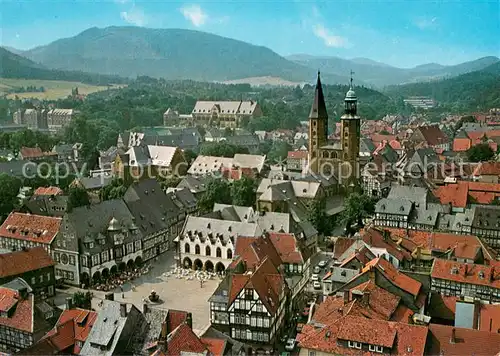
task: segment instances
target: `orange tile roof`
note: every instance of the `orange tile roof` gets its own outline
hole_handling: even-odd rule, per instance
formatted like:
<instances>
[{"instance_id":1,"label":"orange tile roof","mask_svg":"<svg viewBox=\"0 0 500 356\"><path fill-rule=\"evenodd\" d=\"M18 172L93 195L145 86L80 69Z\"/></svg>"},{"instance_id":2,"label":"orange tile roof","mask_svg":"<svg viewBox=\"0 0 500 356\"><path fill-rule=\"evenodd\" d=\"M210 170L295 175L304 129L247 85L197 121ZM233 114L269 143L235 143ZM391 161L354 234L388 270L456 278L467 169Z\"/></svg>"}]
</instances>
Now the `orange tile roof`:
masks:
<instances>
[{"instance_id":1,"label":"orange tile roof","mask_svg":"<svg viewBox=\"0 0 500 356\"><path fill-rule=\"evenodd\" d=\"M456 184L452 184L444 186L441 186L434 190L433 193L440 201L442 205L450 204L454 207L464 208L467 206L468 192L468 187L467 182L459 182Z\"/></svg>"},{"instance_id":2,"label":"orange tile roof","mask_svg":"<svg viewBox=\"0 0 500 356\"><path fill-rule=\"evenodd\" d=\"M6 311L14 306L15 308L13 315L6 317L0 315L0 325L23 331L30 333L33 333L34 303L33 295L31 294L25 299L21 298L18 292L4 287L0 287L0 311Z\"/></svg>"},{"instance_id":3,"label":"orange tile roof","mask_svg":"<svg viewBox=\"0 0 500 356\"><path fill-rule=\"evenodd\" d=\"M429 324L429 332L430 333L428 354L432 355L467 355L486 356L497 355L500 349L500 334L496 333L463 328L459 328L451 326L434 324ZM454 332L454 342L449 342Z\"/></svg>"},{"instance_id":4,"label":"orange tile roof","mask_svg":"<svg viewBox=\"0 0 500 356\"><path fill-rule=\"evenodd\" d=\"M334 247L334 258L337 259L355 242L355 239L351 238L343 237L339 237L335 240Z\"/></svg>"},{"instance_id":5,"label":"orange tile roof","mask_svg":"<svg viewBox=\"0 0 500 356\"><path fill-rule=\"evenodd\" d=\"M463 152L469 150L471 147L471 140L468 138L455 138L453 141L453 151L456 152Z\"/></svg>"},{"instance_id":6,"label":"orange tile roof","mask_svg":"<svg viewBox=\"0 0 500 356\"><path fill-rule=\"evenodd\" d=\"M209 338L204 337L200 339L202 343L205 344L211 354L215 356L222 356L224 353L226 346L226 340L221 339Z\"/></svg>"},{"instance_id":7,"label":"orange tile roof","mask_svg":"<svg viewBox=\"0 0 500 356\"><path fill-rule=\"evenodd\" d=\"M49 196L56 195L61 195L63 194L63 190L58 187L52 186L48 186L50 187L40 187L35 190L34 195L51 195Z\"/></svg>"},{"instance_id":8,"label":"orange tile roof","mask_svg":"<svg viewBox=\"0 0 500 356\"><path fill-rule=\"evenodd\" d=\"M56 348L56 351L60 352L73 345L73 354L79 354L81 349L76 341L85 342L97 318L97 312L78 308L68 310L67 308L60 316L54 328L45 335L42 340L46 340L50 341L49 344Z\"/></svg>"},{"instance_id":9,"label":"orange tile roof","mask_svg":"<svg viewBox=\"0 0 500 356\"><path fill-rule=\"evenodd\" d=\"M489 287L500 289L500 268L493 266L489 266L483 265L462 263L450 260L439 259L435 259L433 265L431 277L446 280L454 281L467 284L491 286ZM458 273L452 273L452 270L456 270Z\"/></svg>"},{"instance_id":10,"label":"orange tile roof","mask_svg":"<svg viewBox=\"0 0 500 356\"><path fill-rule=\"evenodd\" d=\"M411 261L412 257L410 253L400 248L392 239L384 237L384 232L380 229L372 227L360 231L361 236L364 242L370 246L378 248L382 248L387 250L390 254L400 261L406 260Z\"/></svg>"},{"instance_id":11,"label":"orange tile roof","mask_svg":"<svg viewBox=\"0 0 500 356\"><path fill-rule=\"evenodd\" d=\"M255 290L259 296L261 301L271 315L275 314L279 306L281 290L285 283L284 277L280 274L275 266L271 261L271 259L266 257L255 270L254 272L242 274L233 274L230 279L229 298L229 305L232 304L240 292L245 288L247 288Z\"/></svg>"},{"instance_id":12,"label":"orange tile roof","mask_svg":"<svg viewBox=\"0 0 500 356\"><path fill-rule=\"evenodd\" d=\"M57 234L59 230L62 218L12 212L9 215L0 227L0 237L13 238L46 244L50 244Z\"/></svg>"},{"instance_id":13,"label":"orange tile roof","mask_svg":"<svg viewBox=\"0 0 500 356\"><path fill-rule=\"evenodd\" d=\"M435 146L447 143L449 140L447 136L442 132L438 125L431 125L427 126L421 126L415 129L415 131L419 131L421 133L428 145L433 146Z\"/></svg>"},{"instance_id":14,"label":"orange tile roof","mask_svg":"<svg viewBox=\"0 0 500 356\"><path fill-rule=\"evenodd\" d=\"M377 147L381 142L385 141L389 142L395 140L396 140L396 136L392 135L386 135L380 134L376 133L378 134L372 134L370 138Z\"/></svg>"},{"instance_id":15,"label":"orange tile roof","mask_svg":"<svg viewBox=\"0 0 500 356\"><path fill-rule=\"evenodd\" d=\"M204 344L187 324L184 323L180 325L168 335L167 350L168 356L179 356L186 353L202 353L208 350L207 346Z\"/></svg>"},{"instance_id":16,"label":"orange tile roof","mask_svg":"<svg viewBox=\"0 0 500 356\"><path fill-rule=\"evenodd\" d=\"M361 352L356 349L345 347L337 341L340 339L356 341L358 340L372 344L379 343L385 345L390 345L392 355L424 355L428 331L426 327L406 324L351 316L346 316L342 318L334 321L323 327L319 328L309 324L305 325L301 333L296 337L299 341L299 346L306 349L320 351L331 354L348 355L375 355L375 352Z\"/></svg>"},{"instance_id":17,"label":"orange tile roof","mask_svg":"<svg viewBox=\"0 0 500 356\"><path fill-rule=\"evenodd\" d=\"M392 315L390 319L390 321L394 321L404 323L410 323L414 313L411 309L400 303Z\"/></svg>"},{"instance_id":18,"label":"orange tile roof","mask_svg":"<svg viewBox=\"0 0 500 356\"><path fill-rule=\"evenodd\" d=\"M369 262L362 270L362 274L369 272L371 268L375 268L385 275L385 277L395 285L416 297L418 296L421 290L422 284L418 281L410 277L399 271L390 263L384 259L379 257Z\"/></svg>"},{"instance_id":19,"label":"orange tile roof","mask_svg":"<svg viewBox=\"0 0 500 356\"><path fill-rule=\"evenodd\" d=\"M167 319L167 329L169 333L176 329L178 326L186 322L188 318L189 314L189 312L170 309L168 312Z\"/></svg>"},{"instance_id":20,"label":"orange tile roof","mask_svg":"<svg viewBox=\"0 0 500 356\"><path fill-rule=\"evenodd\" d=\"M4 254L0 254L0 278L12 276L18 276L27 272L55 265L55 263L43 247L36 247L26 250L22 250Z\"/></svg>"},{"instance_id":21,"label":"orange tile roof","mask_svg":"<svg viewBox=\"0 0 500 356\"><path fill-rule=\"evenodd\" d=\"M240 236L236 241L235 252L235 256L236 260L244 261L246 266L247 270L253 270L267 257L269 257L274 266L280 266L283 262L271 239L264 237L244 237Z\"/></svg>"},{"instance_id":22,"label":"orange tile roof","mask_svg":"<svg viewBox=\"0 0 500 356\"><path fill-rule=\"evenodd\" d=\"M479 325L479 330L491 332L496 333L500 333L500 304L480 304Z\"/></svg>"},{"instance_id":23,"label":"orange tile roof","mask_svg":"<svg viewBox=\"0 0 500 356\"><path fill-rule=\"evenodd\" d=\"M351 296L355 290L360 291L368 295L367 301L362 299L355 299L353 296L354 302L348 313L350 315L370 318L372 319L389 320L398 307L401 298L376 285L373 281L370 280L351 289Z\"/></svg>"},{"instance_id":24,"label":"orange tile roof","mask_svg":"<svg viewBox=\"0 0 500 356\"><path fill-rule=\"evenodd\" d=\"M274 246L279 255L279 256L283 263L296 264L301 264L305 262L302 254L298 246L296 238L294 234L284 233L269 233L269 238Z\"/></svg>"},{"instance_id":25,"label":"orange tile roof","mask_svg":"<svg viewBox=\"0 0 500 356\"><path fill-rule=\"evenodd\" d=\"M37 158L49 156L57 156L57 153L53 152L43 152L40 147L23 147L20 149L20 153L24 159Z\"/></svg>"},{"instance_id":26,"label":"orange tile roof","mask_svg":"<svg viewBox=\"0 0 500 356\"><path fill-rule=\"evenodd\" d=\"M297 151L289 151L287 155L288 158L297 159L307 159L308 157L308 151L299 150Z\"/></svg>"}]
</instances>

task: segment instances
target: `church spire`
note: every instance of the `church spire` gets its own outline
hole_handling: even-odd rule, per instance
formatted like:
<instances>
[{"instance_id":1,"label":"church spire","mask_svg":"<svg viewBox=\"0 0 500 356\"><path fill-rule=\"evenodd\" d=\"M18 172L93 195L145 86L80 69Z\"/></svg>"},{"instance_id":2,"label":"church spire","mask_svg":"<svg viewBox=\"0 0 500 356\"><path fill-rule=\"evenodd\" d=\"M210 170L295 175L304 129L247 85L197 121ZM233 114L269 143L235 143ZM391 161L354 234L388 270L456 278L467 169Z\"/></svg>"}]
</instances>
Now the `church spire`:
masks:
<instances>
[{"instance_id":1,"label":"church spire","mask_svg":"<svg viewBox=\"0 0 500 356\"><path fill-rule=\"evenodd\" d=\"M323 119L327 120L328 116L326 106L322 89L322 86L320 78L320 72L318 69L317 81L316 83L315 94L313 102L309 116L309 119Z\"/></svg>"}]
</instances>

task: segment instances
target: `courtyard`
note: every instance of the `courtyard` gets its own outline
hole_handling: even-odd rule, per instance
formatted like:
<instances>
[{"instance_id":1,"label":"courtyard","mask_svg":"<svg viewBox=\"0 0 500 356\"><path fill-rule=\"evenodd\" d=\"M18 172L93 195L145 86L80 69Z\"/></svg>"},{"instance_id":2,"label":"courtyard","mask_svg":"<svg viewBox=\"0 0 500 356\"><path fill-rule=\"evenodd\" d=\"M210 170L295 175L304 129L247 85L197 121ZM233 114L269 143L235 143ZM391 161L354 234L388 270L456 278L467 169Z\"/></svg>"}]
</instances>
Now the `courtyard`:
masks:
<instances>
[{"instance_id":1,"label":"courtyard","mask_svg":"<svg viewBox=\"0 0 500 356\"><path fill-rule=\"evenodd\" d=\"M193 330L198 334L204 331L209 325L209 310L210 306L208 300L219 284L220 278L216 276L206 279L209 274L203 274L205 277L202 286L198 278L199 274L193 271L176 269L175 251L168 251L156 260L148 261L149 269L148 273L141 276L122 285L123 293L120 288L113 289L115 301L132 303L141 311L144 303L148 303L150 306L165 309L173 309L191 312L193 317ZM62 291L58 290L58 295L55 300L56 305L63 305L65 297L72 295L78 288L71 287ZM100 310L99 303L103 300L106 292L91 290L94 295L92 305L95 310ZM159 303L151 303L148 298L153 289L160 298Z\"/></svg>"}]
</instances>

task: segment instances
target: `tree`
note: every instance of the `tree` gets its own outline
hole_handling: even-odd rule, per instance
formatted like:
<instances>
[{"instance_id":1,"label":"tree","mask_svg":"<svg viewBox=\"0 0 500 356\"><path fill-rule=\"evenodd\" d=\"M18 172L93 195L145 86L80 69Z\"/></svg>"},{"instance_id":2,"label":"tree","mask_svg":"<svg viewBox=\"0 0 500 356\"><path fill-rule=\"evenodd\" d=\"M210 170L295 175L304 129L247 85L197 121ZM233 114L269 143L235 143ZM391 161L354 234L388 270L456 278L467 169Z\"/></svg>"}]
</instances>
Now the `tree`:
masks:
<instances>
[{"instance_id":1,"label":"tree","mask_svg":"<svg viewBox=\"0 0 500 356\"><path fill-rule=\"evenodd\" d=\"M231 204L231 200L230 187L226 180L218 179L211 179L206 186L206 190L203 194L198 201L198 207L203 211L208 212L212 210L215 203L227 204Z\"/></svg>"},{"instance_id":2,"label":"tree","mask_svg":"<svg viewBox=\"0 0 500 356\"><path fill-rule=\"evenodd\" d=\"M190 164L196 159L197 155L195 152L189 149L187 149L183 151L184 158L187 163Z\"/></svg>"},{"instance_id":3,"label":"tree","mask_svg":"<svg viewBox=\"0 0 500 356\"><path fill-rule=\"evenodd\" d=\"M352 193L345 199L344 204L344 210L342 216L343 220L349 224L356 222L361 226L363 226L362 219L370 216L374 213L375 209L375 199L366 195L358 193Z\"/></svg>"},{"instance_id":4,"label":"tree","mask_svg":"<svg viewBox=\"0 0 500 356\"><path fill-rule=\"evenodd\" d=\"M73 186L69 188L68 196L67 209L70 213L71 212L73 208L90 205L90 200L87 191L83 188L79 186Z\"/></svg>"},{"instance_id":5,"label":"tree","mask_svg":"<svg viewBox=\"0 0 500 356\"><path fill-rule=\"evenodd\" d=\"M4 173L0 174L0 218L2 222L14 208L18 204L18 200L17 196L21 187L22 187L22 182L18 178L10 176Z\"/></svg>"},{"instance_id":6,"label":"tree","mask_svg":"<svg viewBox=\"0 0 500 356\"><path fill-rule=\"evenodd\" d=\"M248 148L234 145L228 143L224 141L220 142L214 143L206 143L201 146L200 151L200 155L212 156L223 157L234 157L235 154L240 153L247 154L249 153Z\"/></svg>"},{"instance_id":7,"label":"tree","mask_svg":"<svg viewBox=\"0 0 500 356\"><path fill-rule=\"evenodd\" d=\"M164 188L175 188L181 182L181 178L177 176L170 176L161 181L160 182L161 187Z\"/></svg>"},{"instance_id":8,"label":"tree","mask_svg":"<svg viewBox=\"0 0 500 356\"><path fill-rule=\"evenodd\" d=\"M488 143L482 143L474 146L470 148L467 152L467 156L470 162L479 162L491 160L494 157L495 153L491 148Z\"/></svg>"},{"instance_id":9,"label":"tree","mask_svg":"<svg viewBox=\"0 0 500 356\"><path fill-rule=\"evenodd\" d=\"M270 151L268 152L267 157L268 160L277 163L284 162L288 156L288 152L292 150L292 149L291 145L286 142L282 141L276 141L278 142L274 142L272 146Z\"/></svg>"},{"instance_id":10,"label":"tree","mask_svg":"<svg viewBox=\"0 0 500 356\"><path fill-rule=\"evenodd\" d=\"M255 194L254 190L255 184L254 180L248 177L244 176L241 179L233 181L231 187L231 193L232 201L233 205L242 206L253 206L255 199Z\"/></svg>"},{"instance_id":11,"label":"tree","mask_svg":"<svg viewBox=\"0 0 500 356\"><path fill-rule=\"evenodd\" d=\"M100 192L101 200L109 200L122 198L124 196L127 189L124 184L124 183L123 179L119 178L114 178L110 183L110 184L102 188Z\"/></svg>"},{"instance_id":12,"label":"tree","mask_svg":"<svg viewBox=\"0 0 500 356\"><path fill-rule=\"evenodd\" d=\"M89 291L86 292L78 291L73 294L72 298L73 304L74 307L79 308L90 310L92 306L91 304L93 296L93 293Z\"/></svg>"},{"instance_id":13,"label":"tree","mask_svg":"<svg viewBox=\"0 0 500 356\"><path fill-rule=\"evenodd\" d=\"M326 214L326 202L325 198L314 200L308 209L308 219L314 227L315 227L319 234L325 235L329 235L332 228L331 222L329 218Z\"/></svg>"}]
</instances>

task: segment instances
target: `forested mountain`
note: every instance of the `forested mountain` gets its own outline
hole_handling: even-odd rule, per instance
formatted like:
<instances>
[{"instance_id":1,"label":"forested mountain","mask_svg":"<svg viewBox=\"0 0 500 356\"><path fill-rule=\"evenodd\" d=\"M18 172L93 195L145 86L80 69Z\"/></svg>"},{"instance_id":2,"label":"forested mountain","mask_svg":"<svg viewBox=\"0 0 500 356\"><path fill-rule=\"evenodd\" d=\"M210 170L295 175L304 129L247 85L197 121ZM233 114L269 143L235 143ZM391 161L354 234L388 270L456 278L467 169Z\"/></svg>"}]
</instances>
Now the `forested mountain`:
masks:
<instances>
[{"instance_id":1,"label":"forested mountain","mask_svg":"<svg viewBox=\"0 0 500 356\"><path fill-rule=\"evenodd\" d=\"M495 107L500 107L500 61L480 70L460 75L455 77L427 82L417 83L388 87L386 92L393 97L424 96L429 96L436 100L440 105L449 107L456 110L474 110L487 109Z\"/></svg>"},{"instance_id":2,"label":"forested mountain","mask_svg":"<svg viewBox=\"0 0 500 356\"><path fill-rule=\"evenodd\" d=\"M314 68L321 68L322 71L334 74L347 73L352 69L355 73L356 77L362 79L364 82L378 87L415 82L427 81L443 77L455 76L466 73L482 69L488 66L499 62L499 58L491 56L451 66L446 66L434 63L424 64L409 69L393 67L386 64L377 62L363 58L357 58L349 60L336 57L320 57L304 55L293 55L286 58L300 64Z\"/></svg>"},{"instance_id":3,"label":"forested mountain","mask_svg":"<svg viewBox=\"0 0 500 356\"><path fill-rule=\"evenodd\" d=\"M98 84L98 85L115 83L122 83L126 80L117 76L110 76L73 71L52 70L45 67L19 55L13 53L2 47L0 47L0 78L7 78L37 79L46 80L53 80L74 81L91 84Z\"/></svg>"},{"instance_id":4,"label":"forested mountain","mask_svg":"<svg viewBox=\"0 0 500 356\"><path fill-rule=\"evenodd\" d=\"M183 29L153 29L137 27L108 27L103 29L91 28L73 37L58 40L48 45L35 48L23 53L29 58L50 68L66 70L78 70L88 72L119 75L126 77L147 76L169 80L188 79L203 81L220 81L252 77L271 76L298 82L313 82L318 68L311 68L289 61L267 48L203 32ZM347 83L347 76L324 73L323 80L330 83Z\"/></svg>"}]
</instances>

